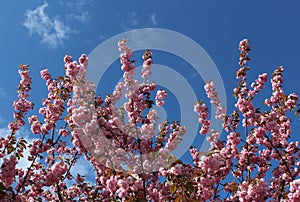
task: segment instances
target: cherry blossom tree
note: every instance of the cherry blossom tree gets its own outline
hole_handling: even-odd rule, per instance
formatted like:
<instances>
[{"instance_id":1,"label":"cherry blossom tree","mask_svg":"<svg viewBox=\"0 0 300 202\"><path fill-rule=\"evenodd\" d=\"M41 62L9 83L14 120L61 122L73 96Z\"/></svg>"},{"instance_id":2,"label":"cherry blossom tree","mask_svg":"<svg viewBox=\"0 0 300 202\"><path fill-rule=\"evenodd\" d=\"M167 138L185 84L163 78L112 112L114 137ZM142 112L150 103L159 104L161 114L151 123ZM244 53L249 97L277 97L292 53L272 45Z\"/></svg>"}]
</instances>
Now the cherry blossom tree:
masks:
<instances>
[{"instance_id":1,"label":"cherry blossom tree","mask_svg":"<svg viewBox=\"0 0 300 202\"><path fill-rule=\"evenodd\" d=\"M48 88L48 96L42 100L42 107L34 114L34 104L28 99L32 81L30 77L28 65L19 65L20 82L18 86L18 99L13 103L14 119L8 126L10 133L2 136L0 140L0 201L177 201L300 201L300 157L299 142L292 141L291 116L300 112L297 93L285 94L283 86L283 75L284 69L281 65L271 74L272 95L263 102L264 106L255 106L253 99L263 90L269 74L263 72L250 86L247 77L250 67L248 66L250 46L248 40L244 39L239 44L240 56L238 69L236 73L238 84L233 90L236 99L234 112L227 114L219 99L213 81L207 81L204 88L211 105L216 105L215 117L222 121L224 141L220 137L220 132L210 128L209 109L203 101L195 101L194 110L198 115L200 127L199 135L205 135L212 147L206 152L198 151L199 144L191 145L190 152L193 160L191 164L184 163L172 154L187 132L186 128L177 121L159 121L153 105L163 106L167 95L165 90L157 89L155 82L149 80L153 62L151 50L146 50L143 56L144 63L141 73L142 83L134 79L135 69L132 53L125 40L119 42L121 68L123 72L123 81L118 83L112 93L103 98L95 93L95 84L89 82L85 76L88 66L88 56L82 55L77 63L68 54L64 59L65 75L53 78L47 69L43 69L40 73ZM79 158L85 158L94 168L95 178L93 182L87 180L87 176L71 175L71 170L78 162ZM17 134L28 122L34 139L31 144ZM26 158L30 163L28 167L17 167L22 158ZM121 99L123 94L127 100L119 107L115 104ZM23 153L28 150L29 156Z\"/></svg>"}]
</instances>

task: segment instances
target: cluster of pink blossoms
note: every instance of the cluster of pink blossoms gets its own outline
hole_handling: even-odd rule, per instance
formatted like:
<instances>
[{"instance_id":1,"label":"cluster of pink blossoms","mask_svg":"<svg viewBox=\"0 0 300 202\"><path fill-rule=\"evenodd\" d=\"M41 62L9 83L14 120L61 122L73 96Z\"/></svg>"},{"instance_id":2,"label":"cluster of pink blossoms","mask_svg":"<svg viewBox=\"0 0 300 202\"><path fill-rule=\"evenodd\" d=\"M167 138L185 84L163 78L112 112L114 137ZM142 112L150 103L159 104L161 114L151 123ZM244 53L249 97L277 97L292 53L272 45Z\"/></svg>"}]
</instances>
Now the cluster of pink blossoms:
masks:
<instances>
[{"instance_id":1,"label":"cluster of pink blossoms","mask_svg":"<svg viewBox=\"0 0 300 202\"><path fill-rule=\"evenodd\" d=\"M155 101L156 99L156 105L159 106L163 106L165 103L164 99L167 97L167 92L164 90L158 90L156 94Z\"/></svg>"},{"instance_id":2,"label":"cluster of pink blossoms","mask_svg":"<svg viewBox=\"0 0 300 202\"><path fill-rule=\"evenodd\" d=\"M153 61L152 60L152 54L150 50L146 50L146 51L143 56L144 57L142 57L144 61L143 66L143 68L141 74L142 74L141 76L142 78L146 78L150 76L151 74Z\"/></svg>"},{"instance_id":3,"label":"cluster of pink blossoms","mask_svg":"<svg viewBox=\"0 0 300 202\"><path fill-rule=\"evenodd\" d=\"M2 183L5 188L9 188L11 186L15 179L16 171L16 166L18 162L16 156L10 156L9 158L5 158L3 163L1 167L1 169L0 178Z\"/></svg>"},{"instance_id":4,"label":"cluster of pink blossoms","mask_svg":"<svg viewBox=\"0 0 300 202\"><path fill-rule=\"evenodd\" d=\"M125 201L226 201L230 202L249 201L277 201L296 202L300 200L300 160L299 142L289 140L292 134L290 112L296 109L299 113L298 94L292 93L285 95L283 87L283 67L278 67L271 77L272 95L265 100L265 108L257 108L253 101L259 92L263 90L268 74L262 73L248 88L247 80L250 45L248 39L240 41L240 59L236 77L239 81L234 93L237 100L233 114L226 115L212 81L206 83L204 88L211 104L216 107L216 118L221 119L226 135L225 141L219 139L224 136L210 126L208 106L201 101L195 102L194 111L198 114L201 127L200 134L208 134L207 139L212 143L209 151L198 151L197 147L189 148L194 164L186 164L174 157L171 152L177 148L187 130L178 121L170 122L168 120L158 123L157 113L153 108L154 104L162 106L167 95L166 91L160 90L155 91L156 83L148 81L152 68L152 54L150 50L146 50L143 56L144 61L141 77L145 81L141 83L133 78L135 71L134 60L131 60L132 52L124 40L119 42L121 68L123 72L123 81L118 83L112 93L103 98L95 94L95 85L85 78L88 62L87 55L81 55L79 62L73 61L70 55L64 57L66 74L53 79L47 69L41 71L41 76L45 81L49 94L42 101L43 106L38 110L40 115L29 115L28 120L35 138L30 145L22 138L18 138L14 135L25 123L25 114L34 106L27 100L31 82L27 65L20 65L21 80L18 89L18 99L13 103L15 120L8 125L12 133L0 141L0 159L2 163L0 170L0 200L5 201ZM71 172L80 157L86 159L93 166L95 173L95 181L87 180L88 176ZM24 151L27 147L29 152L27 168L18 168L19 159L24 157ZM117 104L123 94L127 100L118 108ZM41 114L43 121L38 121Z\"/></svg>"},{"instance_id":5,"label":"cluster of pink blossoms","mask_svg":"<svg viewBox=\"0 0 300 202\"><path fill-rule=\"evenodd\" d=\"M206 95L210 99L210 103L215 105L217 109L216 110L216 116L215 114L216 119L224 120L225 116L226 116L225 112L226 110L222 105L218 97L218 94L214 86L213 81L210 81L206 83L204 87Z\"/></svg>"},{"instance_id":6,"label":"cluster of pink blossoms","mask_svg":"<svg viewBox=\"0 0 300 202\"><path fill-rule=\"evenodd\" d=\"M21 127L26 123L23 119L24 119L26 114L29 110L33 108L33 103L28 100L27 99L29 95L28 93L31 89L31 84L32 82L29 73L29 65L24 65L20 64L18 72L21 78L20 82L18 86L18 98L17 100L13 102L13 107L15 111L14 114L15 121L10 123L8 127L10 128L11 133L15 133Z\"/></svg>"},{"instance_id":7,"label":"cluster of pink blossoms","mask_svg":"<svg viewBox=\"0 0 300 202\"><path fill-rule=\"evenodd\" d=\"M194 106L194 112L198 113L199 118L198 120L201 125L201 128L199 132L201 134L208 134L206 137L207 141L210 142L211 146L214 147L218 142L219 137L220 135L219 131L210 128L210 120L206 120L208 119L208 109L203 101L202 100L197 102ZM212 81L210 81L205 84L204 88L208 98L210 99L210 103L214 105L216 107L215 118L218 119L222 120L224 122L226 115L225 113L226 109L224 108L219 100L218 94L216 90Z\"/></svg>"},{"instance_id":8,"label":"cluster of pink blossoms","mask_svg":"<svg viewBox=\"0 0 300 202\"><path fill-rule=\"evenodd\" d=\"M18 173L16 166L20 158L24 156L23 152L26 147L26 139L22 138L17 139L16 133L21 127L25 125L25 121L24 119L26 115L33 107L33 103L27 99L29 96L29 92L31 89L31 83L32 83L29 72L29 65L24 65L20 64L18 72L21 78L20 82L18 86L18 98L13 103L13 109L15 110L13 114L15 120L9 123L8 127L10 130L10 134L7 134L6 137L1 137L0 142L0 162L2 163L0 173L0 185L5 189L10 189L15 180ZM2 197L0 191L0 198L4 200L8 200L13 197L13 191Z\"/></svg>"},{"instance_id":9,"label":"cluster of pink blossoms","mask_svg":"<svg viewBox=\"0 0 300 202\"><path fill-rule=\"evenodd\" d=\"M240 55L240 59L239 64L241 66L245 65L250 59L248 56L248 54L251 48L250 47L249 40L247 39L242 39L244 40L240 41L239 46L239 50L241 51Z\"/></svg>"},{"instance_id":10,"label":"cluster of pink blossoms","mask_svg":"<svg viewBox=\"0 0 300 202\"><path fill-rule=\"evenodd\" d=\"M196 103L195 102L194 109L194 113L195 111L198 115L199 117L199 123L201 124L201 128L199 132L201 134L207 134L209 132L210 124L210 120L207 120L208 116L208 109L205 104L201 101L200 101Z\"/></svg>"}]
</instances>

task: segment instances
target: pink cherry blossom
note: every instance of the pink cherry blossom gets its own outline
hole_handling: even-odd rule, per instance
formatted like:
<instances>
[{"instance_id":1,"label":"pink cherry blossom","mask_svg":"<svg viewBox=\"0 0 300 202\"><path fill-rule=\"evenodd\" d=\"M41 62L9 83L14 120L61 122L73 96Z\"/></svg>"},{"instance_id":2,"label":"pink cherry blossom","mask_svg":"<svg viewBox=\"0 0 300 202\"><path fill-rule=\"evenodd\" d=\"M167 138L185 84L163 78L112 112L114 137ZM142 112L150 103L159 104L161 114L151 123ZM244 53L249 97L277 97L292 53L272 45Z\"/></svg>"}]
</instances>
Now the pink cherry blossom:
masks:
<instances>
[{"instance_id":1,"label":"pink cherry blossom","mask_svg":"<svg viewBox=\"0 0 300 202\"><path fill-rule=\"evenodd\" d=\"M201 150L197 141L190 147L191 163L182 162L172 154L179 146L184 136L189 133L188 129L178 121L159 121L154 105L163 106L168 91L156 89L156 84L148 80L152 70L152 54L150 50L146 50L143 56L144 60L141 79L134 80L135 68L135 61L131 59L132 51L127 45L126 39L118 42L123 80L117 84L112 93L102 97L95 93L96 86L85 78L89 60L86 54L82 54L77 63L70 55L64 57L65 74L56 78L52 77L48 69L41 70L40 74L45 83L48 92L42 100L42 106L31 113L34 104L28 100L31 82L28 65L20 65L18 73L21 77L17 92L19 97L12 104L14 120L8 124L9 133L0 137L0 201L215 201L300 201L300 153L299 142L292 138L294 134L292 112L299 113L298 95L292 92L286 95L284 87L283 67L279 66L271 75L271 94L266 94L265 106L259 108L255 99L259 93L263 93L269 75L263 72L253 82L248 84L250 67L248 66L250 47L248 39L243 39L239 45L240 55L239 68L236 73L238 84L233 91L236 101L231 113L227 115L212 81L205 82L204 89L210 101L211 107L200 100L191 106L197 115L201 127L199 131L211 144L209 149ZM222 121L223 132L215 130L209 119L210 110L213 106L216 110L214 116ZM93 167L85 177L75 166L80 160ZM30 142L15 134L23 134L21 128L28 123L31 130ZM20 163L23 157L29 164L25 167ZM122 97L127 100L120 105L116 104ZM90 180L92 171L96 178Z\"/></svg>"}]
</instances>

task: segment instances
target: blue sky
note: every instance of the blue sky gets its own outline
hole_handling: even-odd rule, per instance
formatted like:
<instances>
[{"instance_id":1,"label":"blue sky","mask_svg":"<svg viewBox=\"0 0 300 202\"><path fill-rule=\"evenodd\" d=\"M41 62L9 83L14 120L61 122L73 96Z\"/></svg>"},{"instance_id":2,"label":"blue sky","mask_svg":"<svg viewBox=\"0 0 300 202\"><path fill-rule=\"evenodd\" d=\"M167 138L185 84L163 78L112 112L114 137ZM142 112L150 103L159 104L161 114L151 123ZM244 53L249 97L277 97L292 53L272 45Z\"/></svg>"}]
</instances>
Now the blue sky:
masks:
<instances>
[{"instance_id":1,"label":"blue sky","mask_svg":"<svg viewBox=\"0 0 300 202\"><path fill-rule=\"evenodd\" d=\"M31 1L27 0L21 1L12 0L2 2L2 10L0 14L1 35L0 40L0 54L2 59L0 81L0 125L3 129L12 118L12 109L11 104L16 97L16 87L19 79L17 68L19 64L30 64L31 75L33 79L33 89L31 93L31 98L36 104L36 110L41 104L41 98L46 96L46 87L39 75L40 70L46 67L56 77L64 72L63 65L63 58L65 54L71 54L75 60L83 53L88 54L104 41L123 32L141 28L161 28L171 30L182 34L190 38L203 47L212 59L217 67L224 82L229 109L233 105L232 88L236 85L235 72L238 67L238 42L244 38L249 38L253 49L250 54L252 61L248 64L252 67L250 79L254 80L259 73L266 72L270 73L278 66L282 64L285 68L284 78L286 82L284 87L287 93L295 92L300 94L299 79L299 66L300 29L299 24L300 14L299 10L300 2L295 0L285 2L276 0L261 1L257 0L243 2L238 0L222 1L213 0L209 1L192 0L188 1L174 1L170 0L150 1L133 0L128 2L115 0L107 1L86 0L62 1ZM205 100L203 96L203 81L192 74L185 74L199 97ZM161 61L170 66L180 66L170 57L169 63L163 53L154 55L154 62ZM110 71L110 78L120 74L119 69ZM271 94L265 90L266 94L261 94L261 99ZM189 66L182 61L181 66ZM269 84L266 89L270 89Z\"/></svg>"}]
</instances>

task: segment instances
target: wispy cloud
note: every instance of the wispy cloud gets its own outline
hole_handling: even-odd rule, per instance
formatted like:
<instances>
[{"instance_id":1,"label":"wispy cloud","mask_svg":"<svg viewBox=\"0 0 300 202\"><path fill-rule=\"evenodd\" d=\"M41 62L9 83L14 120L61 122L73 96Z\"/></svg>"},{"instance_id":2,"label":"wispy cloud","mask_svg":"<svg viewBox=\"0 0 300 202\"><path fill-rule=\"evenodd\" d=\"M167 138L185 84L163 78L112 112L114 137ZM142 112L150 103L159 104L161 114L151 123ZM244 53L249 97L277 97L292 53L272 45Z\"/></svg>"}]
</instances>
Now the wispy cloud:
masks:
<instances>
[{"instance_id":1,"label":"wispy cloud","mask_svg":"<svg viewBox=\"0 0 300 202\"><path fill-rule=\"evenodd\" d=\"M9 133L9 129L6 127L2 128L0 128L0 137L5 137L7 133L8 135Z\"/></svg>"},{"instance_id":2,"label":"wispy cloud","mask_svg":"<svg viewBox=\"0 0 300 202\"><path fill-rule=\"evenodd\" d=\"M121 23L121 27L126 31L143 27L151 27L156 26L159 24L157 18L157 14L155 13L150 14L146 15L142 15L140 14L136 11L131 11L124 15L121 15L121 13L117 13L115 16L119 18L122 18Z\"/></svg>"},{"instance_id":3,"label":"wispy cloud","mask_svg":"<svg viewBox=\"0 0 300 202\"><path fill-rule=\"evenodd\" d=\"M103 35L99 35L98 39L100 40L98 41L103 41L106 37Z\"/></svg>"},{"instance_id":4,"label":"wispy cloud","mask_svg":"<svg viewBox=\"0 0 300 202\"><path fill-rule=\"evenodd\" d=\"M73 12L70 14L66 14L67 20L75 20L80 22L84 22L88 21L91 17L90 12L85 9L87 6L92 4L92 0L80 0L74 1L75 0L68 2L65 3L65 5L73 9ZM62 4L64 5L63 2Z\"/></svg>"},{"instance_id":5,"label":"wispy cloud","mask_svg":"<svg viewBox=\"0 0 300 202\"><path fill-rule=\"evenodd\" d=\"M0 87L0 99L6 97L6 93L3 88Z\"/></svg>"},{"instance_id":6,"label":"wispy cloud","mask_svg":"<svg viewBox=\"0 0 300 202\"><path fill-rule=\"evenodd\" d=\"M36 34L40 37L42 38L42 43L48 44L51 47L55 48L62 44L64 40L68 38L71 31L70 27L66 25L61 21L60 21L58 17L52 18L46 13L45 12L45 8L48 7L48 3L44 1L44 4L40 6L33 10L27 10L25 15L26 15L25 21L24 21L23 25L28 29L30 34Z\"/></svg>"},{"instance_id":7,"label":"wispy cloud","mask_svg":"<svg viewBox=\"0 0 300 202\"><path fill-rule=\"evenodd\" d=\"M149 17L150 23L156 26L157 24L158 26L157 17L155 13L153 15L152 13Z\"/></svg>"},{"instance_id":8,"label":"wispy cloud","mask_svg":"<svg viewBox=\"0 0 300 202\"><path fill-rule=\"evenodd\" d=\"M84 157L80 157L74 166L73 168L72 166L71 173L73 176L77 176L77 174L83 175L85 176L94 177L93 168L90 162L85 159Z\"/></svg>"},{"instance_id":9,"label":"wispy cloud","mask_svg":"<svg viewBox=\"0 0 300 202\"><path fill-rule=\"evenodd\" d=\"M3 126L6 122L7 121L6 118L3 117L3 115L0 115L0 125ZM0 134L0 138L2 135L3 134Z\"/></svg>"},{"instance_id":10,"label":"wispy cloud","mask_svg":"<svg viewBox=\"0 0 300 202\"><path fill-rule=\"evenodd\" d=\"M132 11L128 13L127 14L124 21L123 19L121 22L121 26L126 30L130 30L138 27L140 23L140 20L138 16L136 11ZM119 15L118 17L120 17Z\"/></svg>"},{"instance_id":11,"label":"wispy cloud","mask_svg":"<svg viewBox=\"0 0 300 202\"><path fill-rule=\"evenodd\" d=\"M82 10L84 6L85 6L92 3L92 0L74 0L72 1L66 2L65 4L69 7L74 8L78 10Z\"/></svg>"},{"instance_id":12,"label":"wispy cloud","mask_svg":"<svg viewBox=\"0 0 300 202\"><path fill-rule=\"evenodd\" d=\"M0 88L0 101L4 99L2 98L5 98L7 95L5 91L1 86ZM0 124L3 124L5 122L5 118L0 114ZM0 136L1 138L1 133Z\"/></svg>"},{"instance_id":13,"label":"wispy cloud","mask_svg":"<svg viewBox=\"0 0 300 202\"><path fill-rule=\"evenodd\" d=\"M134 12L129 13L129 22L131 26L137 26L139 23L139 19L138 19L136 11L132 11Z\"/></svg>"},{"instance_id":14,"label":"wispy cloud","mask_svg":"<svg viewBox=\"0 0 300 202\"><path fill-rule=\"evenodd\" d=\"M28 129L22 128L16 133L17 138L18 137L21 137L25 139L27 141L28 145L31 144L34 139L32 133ZM18 162L17 168L25 168L29 167L32 162L28 160L29 152L29 148L27 147L24 151L23 156L24 154L24 158L21 158Z\"/></svg>"},{"instance_id":15,"label":"wispy cloud","mask_svg":"<svg viewBox=\"0 0 300 202\"><path fill-rule=\"evenodd\" d=\"M84 22L88 21L91 17L90 18L90 13L87 11L83 11L79 13L75 13L67 14L66 16L68 21L69 20L75 20L80 22Z\"/></svg>"}]
</instances>

